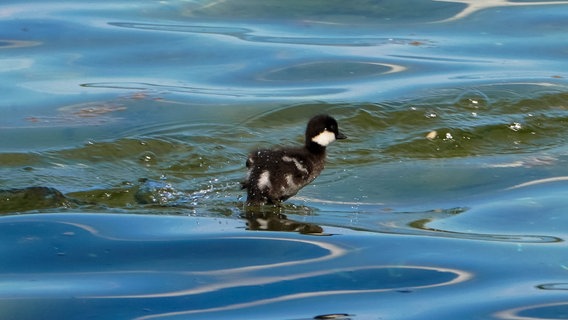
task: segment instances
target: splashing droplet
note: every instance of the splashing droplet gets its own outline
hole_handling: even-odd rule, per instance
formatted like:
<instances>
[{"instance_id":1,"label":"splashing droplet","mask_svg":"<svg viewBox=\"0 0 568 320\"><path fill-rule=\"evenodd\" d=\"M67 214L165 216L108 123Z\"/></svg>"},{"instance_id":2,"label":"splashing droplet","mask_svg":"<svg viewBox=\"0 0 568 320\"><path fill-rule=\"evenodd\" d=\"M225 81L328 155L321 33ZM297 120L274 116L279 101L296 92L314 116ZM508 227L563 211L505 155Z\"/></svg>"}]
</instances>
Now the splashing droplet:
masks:
<instances>
[{"instance_id":1,"label":"splashing droplet","mask_svg":"<svg viewBox=\"0 0 568 320\"><path fill-rule=\"evenodd\" d=\"M509 125L509 129L513 130L514 131L518 131L522 129L522 125L520 123L514 122L513 124Z\"/></svg>"},{"instance_id":2,"label":"splashing droplet","mask_svg":"<svg viewBox=\"0 0 568 320\"><path fill-rule=\"evenodd\" d=\"M482 92L478 90L467 90L457 97L455 102L456 106L462 107L470 109L486 109L489 105L489 98Z\"/></svg>"},{"instance_id":3,"label":"splashing droplet","mask_svg":"<svg viewBox=\"0 0 568 320\"><path fill-rule=\"evenodd\" d=\"M426 111L428 112L424 112L426 113L424 114L426 118L430 119L432 118L436 118L437 116L437 114L433 111Z\"/></svg>"},{"instance_id":4,"label":"splashing droplet","mask_svg":"<svg viewBox=\"0 0 568 320\"><path fill-rule=\"evenodd\" d=\"M148 151L143 153L139 156L139 161L146 164L147 165L152 165L157 163L157 155L152 152Z\"/></svg>"}]
</instances>

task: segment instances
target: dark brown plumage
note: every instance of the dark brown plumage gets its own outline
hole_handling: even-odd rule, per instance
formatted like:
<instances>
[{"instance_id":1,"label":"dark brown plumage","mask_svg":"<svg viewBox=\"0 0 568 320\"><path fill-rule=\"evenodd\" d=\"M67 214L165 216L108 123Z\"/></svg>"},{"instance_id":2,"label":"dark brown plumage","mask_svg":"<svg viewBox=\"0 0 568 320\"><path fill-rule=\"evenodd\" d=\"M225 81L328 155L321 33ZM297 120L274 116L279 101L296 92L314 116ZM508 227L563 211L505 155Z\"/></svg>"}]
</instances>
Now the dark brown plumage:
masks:
<instances>
[{"instance_id":1,"label":"dark brown plumage","mask_svg":"<svg viewBox=\"0 0 568 320\"><path fill-rule=\"evenodd\" d=\"M242 182L242 187L247 190L247 205L278 204L293 196L302 188L311 182L320 174L324 167L327 145L337 139L343 139L347 138L339 131L337 121L328 115L317 115L309 120L305 134L305 143L303 147L290 147L271 149L260 149L251 153L246 162L248 171L246 180Z\"/></svg>"}]
</instances>

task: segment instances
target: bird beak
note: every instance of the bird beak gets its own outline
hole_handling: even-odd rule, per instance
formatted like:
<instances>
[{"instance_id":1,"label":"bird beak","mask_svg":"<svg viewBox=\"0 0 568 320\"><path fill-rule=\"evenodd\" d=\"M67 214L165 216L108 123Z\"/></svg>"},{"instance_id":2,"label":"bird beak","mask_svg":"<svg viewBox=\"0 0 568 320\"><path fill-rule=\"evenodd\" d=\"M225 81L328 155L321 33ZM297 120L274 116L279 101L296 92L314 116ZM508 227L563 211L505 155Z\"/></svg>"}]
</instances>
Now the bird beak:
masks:
<instances>
[{"instance_id":1,"label":"bird beak","mask_svg":"<svg viewBox=\"0 0 568 320\"><path fill-rule=\"evenodd\" d=\"M336 139L347 139L347 136L342 133L343 132L338 132L337 136L336 134Z\"/></svg>"}]
</instances>

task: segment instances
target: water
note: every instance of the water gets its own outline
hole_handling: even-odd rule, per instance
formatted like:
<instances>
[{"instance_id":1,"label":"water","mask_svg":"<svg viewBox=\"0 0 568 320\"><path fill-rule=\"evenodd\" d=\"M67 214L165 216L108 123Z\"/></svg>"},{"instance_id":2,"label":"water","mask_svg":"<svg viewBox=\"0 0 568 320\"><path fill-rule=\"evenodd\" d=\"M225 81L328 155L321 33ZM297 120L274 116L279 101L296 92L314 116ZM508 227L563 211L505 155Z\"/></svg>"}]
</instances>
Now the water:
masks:
<instances>
[{"instance_id":1,"label":"water","mask_svg":"<svg viewBox=\"0 0 568 320\"><path fill-rule=\"evenodd\" d=\"M2 319L566 319L568 312L565 213L568 177L566 52L568 1L357 1L348 3L331 1L182 1L89 3L63 0L34 2L4 1L0 9L0 111L0 253L0 313ZM349 139L331 144L324 174L281 207L248 211L239 186L247 153L256 147L301 143L304 126L311 115L324 112L335 116Z\"/></svg>"}]
</instances>

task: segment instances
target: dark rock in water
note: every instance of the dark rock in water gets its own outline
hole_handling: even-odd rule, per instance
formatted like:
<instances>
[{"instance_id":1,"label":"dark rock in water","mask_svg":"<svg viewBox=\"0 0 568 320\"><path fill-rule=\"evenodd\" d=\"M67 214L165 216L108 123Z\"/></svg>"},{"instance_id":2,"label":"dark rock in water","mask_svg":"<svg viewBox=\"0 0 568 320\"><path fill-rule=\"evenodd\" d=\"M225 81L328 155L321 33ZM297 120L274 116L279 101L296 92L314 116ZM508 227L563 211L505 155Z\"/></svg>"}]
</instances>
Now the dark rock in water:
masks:
<instances>
[{"instance_id":1,"label":"dark rock in water","mask_svg":"<svg viewBox=\"0 0 568 320\"><path fill-rule=\"evenodd\" d=\"M23 212L33 210L56 208L64 207L66 208L71 207L74 203L56 189L47 187L26 187L28 188L14 189L0 190L0 213L10 213Z\"/></svg>"}]
</instances>

